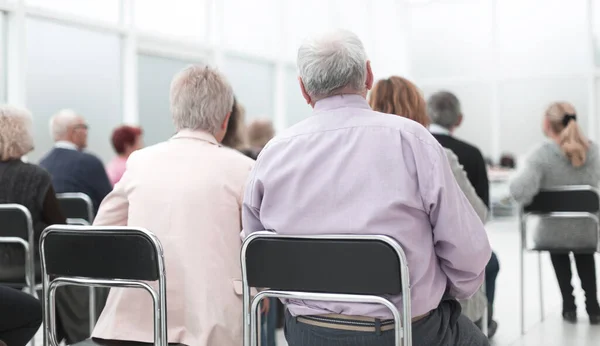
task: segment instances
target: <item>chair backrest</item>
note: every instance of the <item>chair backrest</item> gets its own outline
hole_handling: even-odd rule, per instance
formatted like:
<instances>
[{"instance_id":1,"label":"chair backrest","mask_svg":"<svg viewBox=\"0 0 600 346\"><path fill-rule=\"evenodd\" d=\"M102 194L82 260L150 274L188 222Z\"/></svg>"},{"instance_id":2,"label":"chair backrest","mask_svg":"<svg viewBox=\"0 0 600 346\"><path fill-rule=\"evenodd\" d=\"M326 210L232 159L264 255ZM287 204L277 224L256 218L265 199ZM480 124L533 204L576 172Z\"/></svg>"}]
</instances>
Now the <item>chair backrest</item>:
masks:
<instances>
[{"instance_id":1,"label":"chair backrest","mask_svg":"<svg viewBox=\"0 0 600 346\"><path fill-rule=\"evenodd\" d=\"M557 212L585 212L595 214L600 211L600 202L598 190L592 186L582 185L574 185L572 186L563 186L542 190L536 195L531 203L523 208L524 212L530 214L545 214Z\"/></svg>"},{"instance_id":2,"label":"chair backrest","mask_svg":"<svg viewBox=\"0 0 600 346\"><path fill-rule=\"evenodd\" d=\"M161 245L153 234L146 230L137 228L121 227L100 227L55 225L47 228L42 234L41 243L42 264L47 275L65 277L80 277L94 279L117 279L155 281L159 279L164 269L163 255Z\"/></svg>"},{"instance_id":3,"label":"chair backrest","mask_svg":"<svg viewBox=\"0 0 600 346\"><path fill-rule=\"evenodd\" d=\"M76 220L85 220L88 224L92 224L94 215L93 204L89 196L83 193L61 193L56 195L61 208L64 215L67 219Z\"/></svg>"},{"instance_id":4,"label":"chair backrest","mask_svg":"<svg viewBox=\"0 0 600 346\"><path fill-rule=\"evenodd\" d=\"M0 204L0 237L17 237L28 241L33 235L32 217L28 209L22 205L18 204Z\"/></svg>"},{"instance_id":5,"label":"chair backrest","mask_svg":"<svg viewBox=\"0 0 600 346\"><path fill-rule=\"evenodd\" d=\"M402 293L401 274L401 266L406 264L405 256L399 245L388 237L378 236L337 235L308 237L300 236L284 236L266 232L258 232L251 235L244 244L242 251L242 265L245 266L246 278L250 287L257 287L291 291L354 294L382 295L386 294L397 295Z\"/></svg>"}]
</instances>

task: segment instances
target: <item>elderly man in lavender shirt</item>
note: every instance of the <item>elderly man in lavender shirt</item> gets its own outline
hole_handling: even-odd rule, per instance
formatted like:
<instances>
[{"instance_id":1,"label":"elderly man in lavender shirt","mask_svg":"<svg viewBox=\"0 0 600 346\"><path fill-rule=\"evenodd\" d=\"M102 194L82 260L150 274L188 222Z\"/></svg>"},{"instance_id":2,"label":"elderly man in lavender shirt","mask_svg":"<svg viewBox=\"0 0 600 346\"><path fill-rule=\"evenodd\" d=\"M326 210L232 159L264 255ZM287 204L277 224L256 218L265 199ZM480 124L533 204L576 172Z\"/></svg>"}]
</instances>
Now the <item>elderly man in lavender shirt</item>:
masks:
<instances>
[{"instance_id":1,"label":"elderly man in lavender shirt","mask_svg":"<svg viewBox=\"0 0 600 346\"><path fill-rule=\"evenodd\" d=\"M381 234L394 237L406 252L410 274L414 345L488 345L488 341L478 328L463 315L455 298L464 299L474 294L483 283L485 267L491 255L491 249L482 223L457 185L443 149L427 130L418 123L401 117L379 113L371 110L365 98L373 83L373 74L363 46L357 36L347 31L338 31L306 42L299 48L298 61L300 86L305 99L314 109L313 116L288 129L273 139L262 152L249 178L242 210L243 236L266 228L282 234ZM323 345L374 346L394 345L394 332L385 327L393 316L385 307L372 304L326 302L287 301L286 337L290 346L319 346ZM368 321L369 328L354 331L352 320ZM316 326L303 316L320 315L319 321L330 321ZM402 296L390 298L401 309Z\"/></svg>"}]
</instances>

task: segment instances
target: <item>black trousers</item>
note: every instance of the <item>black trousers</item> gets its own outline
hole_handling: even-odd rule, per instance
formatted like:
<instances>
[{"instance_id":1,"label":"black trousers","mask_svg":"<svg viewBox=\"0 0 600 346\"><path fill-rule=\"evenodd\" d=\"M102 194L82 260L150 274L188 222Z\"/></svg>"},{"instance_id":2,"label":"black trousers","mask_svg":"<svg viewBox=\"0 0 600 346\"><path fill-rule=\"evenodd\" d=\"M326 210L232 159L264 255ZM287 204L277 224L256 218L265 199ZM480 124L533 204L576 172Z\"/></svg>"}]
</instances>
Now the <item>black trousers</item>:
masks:
<instances>
[{"instance_id":1,"label":"black trousers","mask_svg":"<svg viewBox=\"0 0 600 346\"><path fill-rule=\"evenodd\" d=\"M4 286L0 286L0 340L11 346L24 346L34 337L42 322L42 307L40 302L34 297L26 293Z\"/></svg>"},{"instance_id":2,"label":"black trousers","mask_svg":"<svg viewBox=\"0 0 600 346\"><path fill-rule=\"evenodd\" d=\"M575 262L578 274L581 281L581 285L586 297L586 309L589 314L600 314L600 307L598 302L595 263L593 254L574 254ZM576 311L575 299L573 295L573 287L571 283L572 276L571 265L569 254L559 253L552 253L551 258L563 300L563 312L572 311Z\"/></svg>"}]
</instances>

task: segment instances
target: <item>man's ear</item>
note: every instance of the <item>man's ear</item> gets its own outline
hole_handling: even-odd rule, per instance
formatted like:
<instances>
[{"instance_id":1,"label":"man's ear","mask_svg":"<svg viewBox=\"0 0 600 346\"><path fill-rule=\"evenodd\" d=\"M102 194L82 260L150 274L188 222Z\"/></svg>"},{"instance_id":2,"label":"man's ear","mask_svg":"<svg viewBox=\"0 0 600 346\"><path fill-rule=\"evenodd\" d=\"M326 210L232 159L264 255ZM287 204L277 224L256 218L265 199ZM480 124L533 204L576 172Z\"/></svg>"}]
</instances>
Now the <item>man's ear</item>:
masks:
<instances>
[{"instance_id":1,"label":"man's ear","mask_svg":"<svg viewBox=\"0 0 600 346\"><path fill-rule=\"evenodd\" d=\"M372 70L370 61L367 61L366 68L367 70L366 81L365 85L367 90L371 90L373 86L374 80L374 78Z\"/></svg>"},{"instance_id":2,"label":"man's ear","mask_svg":"<svg viewBox=\"0 0 600 346\"><path fill-rule=\"evenodd\" d=\"M226 131L228 126L228 124L231 114L231 112L228 112L221 126L221 130Z\"/></svg>"},{"instance_id":3,"label":"man's ear","mask_svg":"<svg viewBox=\"0 0 600 346\"><path fill-rule=\"evenodd\" d=\"M460 113L456 123L454 127L456 128L460 126L461 125L463 121L463 117L462 113Z\"/></svg>"},{"instance_id":4,"label":"man's ear","mask_svg":"<svg viewBox=\"0 0 600 346\"><path fill-rule=\"evenodd\" d=\"M312 105L312 99L308 93L307 93L303 82L301 77L298 77L298 79L300 86L302 94L307 103L308 104Z\"/></svg>"}]
</instances>

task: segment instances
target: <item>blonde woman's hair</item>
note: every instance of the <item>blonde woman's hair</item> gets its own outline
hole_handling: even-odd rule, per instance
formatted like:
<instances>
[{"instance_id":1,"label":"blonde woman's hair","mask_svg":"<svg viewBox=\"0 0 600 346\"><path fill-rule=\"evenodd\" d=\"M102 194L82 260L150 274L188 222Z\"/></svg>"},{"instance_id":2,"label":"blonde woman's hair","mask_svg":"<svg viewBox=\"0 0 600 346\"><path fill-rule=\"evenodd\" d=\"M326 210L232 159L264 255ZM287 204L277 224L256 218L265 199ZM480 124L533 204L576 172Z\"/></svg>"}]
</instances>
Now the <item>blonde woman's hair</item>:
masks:
<instances>
[{"instance_id":1,"label":"blonde woman's hair","mask_svg":"<svg viewBox=\"0 0 600 346\"><path fill-rule=\"evenodd\" d=\"M559 144L561 149L574 167L580 167L584 165L586 161L587 152L589 147L589 142L581 130L577 122L575 109L573 105L567 102L555 102L550 105L546 111L545 116L548 118L551 130L559 136Z\"/></svg>"},{"instance_id":2,"label":"blonde woman's hair","mask_svg":"<svg viewBox=\"0 0 600 346\"><path fill-rule=\"evenodd\" d=\"M0 161L5 161L19 159L34 149L33 138L31 133L32 121L31 113L27 110L7 105L0 105Z\"/></svg>"}]
</instances>

